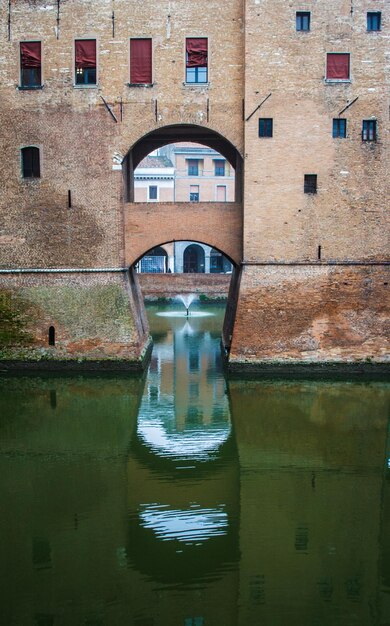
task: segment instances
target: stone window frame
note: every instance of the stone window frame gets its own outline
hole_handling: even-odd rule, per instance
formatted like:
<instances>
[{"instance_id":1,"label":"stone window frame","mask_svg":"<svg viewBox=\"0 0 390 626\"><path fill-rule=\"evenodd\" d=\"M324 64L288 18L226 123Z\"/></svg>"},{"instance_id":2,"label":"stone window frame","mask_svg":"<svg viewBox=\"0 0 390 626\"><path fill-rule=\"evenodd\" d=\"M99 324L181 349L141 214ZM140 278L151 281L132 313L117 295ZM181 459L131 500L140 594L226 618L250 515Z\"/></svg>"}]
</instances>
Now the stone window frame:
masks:
<instances>
[{"instance_id":1,"label":"stone window frame","mask_svg":"<svg viewBox=\"0 0 390 626\"><path fill-rule=\"evenodd\" d=\"M347 51L341 51L338 50L334 51L327 51L325 54L325 68L324 77L325 75L324 82L326 84L347 84L352 82L352 57L351 52ZM327 67L328 55L332 54L343 54L349 56L349 78L345 79L327 78Z\"/></svg>"},{"instance_id":2,"label":"stone window frame","mask_svg":"<svg viewBox=\"0 0 390 626\"><path fill-rule=\"evenodd\" d=\"M41 144L29 143L25 144L19 146L20 169L20 173L21 181L27 183L36 182L42 179L43 162L42 155L43 153ZM23 157L23 150L27 148L33 148L38 149L39 153L39 176L34 176L26 177L24 176Z\"/></svg>"},{"instance_id":3,"label":"stone window frame","mask_svg":"<svg viewBox=\"0 0 390 626\"><path fill-rule=\"evenodd\" d=\"M378 140L378 122L376 118L366 118L362 120L362 129L361 138L364 143L376 143ZM370 133L369 126L372 125L373 129L373 135L370 139ZM366 124L369 128L364 128Z\"/></svg>"},{"instance_id":4,"label":"stone window frame","mask_svg":"<svg viewBox=\"0 0 390 626\"><path fill-rule=\"evenodd\" d=\"M347 126L348 126L346 118L342 118L338 117L337 118L333 118L332 123L332 138L339 139L343 139L347 138ZM340 128L341 124L340 123L342 120L345 124L344 125L344 134L340 134Z\"/></svg>"},{"instance_id":5,"label":"stone window frame","mask_svg":"<svg viewBox=\"0 0 390 626\"><path fill-rule=\"evenodd\" d=\"M184 69L184 78L183 85L186 87L192 87L196 89L208 88L210 84L210 38L208 35L196 34L186 34L184 37L184 42L183 47L184 51L183 55ZM187 39L207 39L207 82L199 83L186 82L187 72L187 68L186 45Z\"/></svg>"},{"instance_id":6,"label":"stone window frame","mask_svg":"<svg viewBox=\"0 0 390 626\"><path fill-rule=\"evenodd\" d=\"M374 33L376 33L381 32L382 28L382 12L380 11L367 11L366 18L366 28L367 32ZM378 22L379 22L378 26L379 26L377 29L369 28L369 21L372 15L379 16Z\"/></svg>"},{"instance_id":7,"label":"stone window frame","mask_svg":"<svg viewBox=\"0 0 390 626\"><path fill-rule=\"evenodd\" d=\"M301 33L306 33L311 32L311 11L303 10L297 10L295 16L295 24L296 32ZM308 29L298 28L298 17L300 18L304 16L308 16Z\"/></svg>"},{"instance_id":8,"label":"stone window frame","mask_svg":"<svg viewBox=\"0 0 390 626\"><path fill-rule=\"evenodd\" d=\"M127 75L129 79L126 85L130 88L152 88L156 84L154 70L155 72L155 65L154 61L155 57L155 44L154 37L147 35L139 35L137 36L132 36L128 37L128 43L127 66ZM130 82L131 78L131 39L150 39L152 43L152 83L134 83Z\"/></svg>"},{"instance_id":9,"label":"stone window frame","mask_svg":"<svg viewBox=\"0 0 390 626\"><path fill-rule=\"evenodd\" d=\"M73 42L72 59L72 83L74 89L99 89L99 75L100 67L99 58L100 40L98 36L94 34L86 35L73 37L72 44ZM76 41L81 41L84 40L96 40L96 84L76 84Z\"/></svg>"},{"instance_id":10,"label":"stone window frame","mask_svg":"<svg viewBox=\"0 0 390 626\"><path fill-rule=\"evenodd\" d=\"M44 75L44 48L43 44L42 39L30 37L32 38L28 38L20 39L18 43L18 48L19 52L18 57L18 79L17 86L18 90L23 91L30 91L42 90L44 87L43 77ZM41 84L38 86L23 86L21 78L22 76L21 51L21 43L40 42L41 44Z\"/></svg>"}]
</instances>

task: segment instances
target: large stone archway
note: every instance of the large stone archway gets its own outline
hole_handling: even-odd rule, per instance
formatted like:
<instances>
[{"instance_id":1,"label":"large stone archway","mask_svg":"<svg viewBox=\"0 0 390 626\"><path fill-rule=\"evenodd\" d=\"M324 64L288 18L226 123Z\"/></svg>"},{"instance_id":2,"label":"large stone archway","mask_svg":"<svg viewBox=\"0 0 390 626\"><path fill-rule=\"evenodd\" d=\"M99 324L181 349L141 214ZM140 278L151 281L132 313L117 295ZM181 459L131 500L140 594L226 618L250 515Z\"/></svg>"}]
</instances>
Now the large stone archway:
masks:
<instances>
[{"instance_id":1,"label":"large stone archway","mask_svg":"<svg viewBox=\"0 0 390 626\"><path fill-rule=\"evenodd\" d=\"M146 134L137 140L131 147L123 159L122 167L124 180L124 196L126 201L130 202L134 201L134 170L145 157L153 151L168 144L190 141L207 146L215 150L225 157L235 170L235 202L242 202L242 193L243 159L241 154L233 144L219 133L207 127L193 124L175 124L161 127Z\"/></svg>"}]
</instances>

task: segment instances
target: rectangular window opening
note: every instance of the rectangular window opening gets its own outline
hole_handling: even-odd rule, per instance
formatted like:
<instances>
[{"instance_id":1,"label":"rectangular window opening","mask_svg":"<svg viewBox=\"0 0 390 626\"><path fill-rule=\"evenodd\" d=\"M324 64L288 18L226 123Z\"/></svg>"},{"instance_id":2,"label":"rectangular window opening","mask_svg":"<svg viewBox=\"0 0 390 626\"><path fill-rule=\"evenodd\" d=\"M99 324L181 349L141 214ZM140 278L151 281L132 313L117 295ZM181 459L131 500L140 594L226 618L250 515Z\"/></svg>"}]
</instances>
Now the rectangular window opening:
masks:
<instances>
[{"instance_id":1,"label":"rectangular window opening","mask_svg":"<svg viewBox=\"0 0 390 626\"><path fill-rule=\"evenodd\" d=\"M227 197L227 190L226 186L222 185L217 185L216 190L216 198L217 202L226 202Z\"/></svg>"},{"instance_id":2,"label":"rectangular window opening","mask_svg":"<svg viewBox=\"0 0 390 626\"><path fill-rule=\"evenodd\" d=\"M362 140L365 141L376 141L377 139L377 121L375 120L363 120L362 133Z\"/></svg>"},{"instance_id":3,"label":"rectangular window opening","mask_svg":"<svg viewBox=\"0 0 390 626\"><path fill-rule=\"evenodd\" d=\"M313 174L305 174L304 177L304 193L309 194L316 194L317 192L317 175Z\"/></svg>"},{"instance_id":4,"label":"rectangular window opening","mask_svg":"<svg viewBox=\"0 0 390 626\"><path fill-rule=\"evenodd\" d=\"M333 121L333 138L346 138L346 134L347 120L342 118L334 118Z\"/></svg>"},{"instance_id":5,"label":"rectangular window opening","mask_svg":"<svg viewBox=\"0 0 390 626\"><path fill-rule=\"evenodd\" d=\"M215 176L225 176L225 161L223 160L215 160L214 163L215 172Z\"/></svg>"},{"instance_id":6,"label":"rectangular window opening","mask_svg":"<svg viewBox=\"0 0 390 626\"><path fill-rule=\"evenodd\" d=\"M296 12L296 30L299 31L310 31L310 12L302 12L298 11L300 12Z\"/></svg>"},{"instance_id":7,"label":"rectangular window opening","mask_svg":"<svg viewBox=\"0 0 390 626\"><path fill-rule=\"evenodd\" d=\"M197 159L188 159L188 176L199 176L199 160Z\"/></svg>"},{"instance_id":8,"label":"rectangular window opening","mask_svg":"<svg viewBox=\"0 0 390 626\"><path fill-rule=\"evenodd\" d=\"M273 119L271 118L260 118L259 121L259 137L272 137L273 135Z\"/></svg>"},{"instance_id":9,"label":"rectangular window opening","mask_svg":"<svg viewBox=\"0 0 390 626\"><path fill-rule=\"evenodd\" d=\"M21 69L20 82L20 86L23 88L30 89L41 87L41 42L39 41L32 41L28 42L20 42L20 65Z\"/></svg>"},{"instance_id":10,"label":"rectangular window opening","mask_svg":"<svg viewBox=\"0 0 390 626\"><path fill-rule=\"evenodd\" d=\"M186 38L186 82L194 84L203 84L208 82L208 42L207 38Z\"/></svg>"},{"instance_id":11,"label":"rectangular window opening","mask_svg":"<svg viewBox=\"0 0 390 626\"><path fill-rule=\"evenodd\" d=\"M350 80L350 53L328 53L327 58L326 79L331 81L346 80Z\"/></svg>"},{"instance_id":12,"label":"rectangular window opening","mask_svg":"<svg viewBox=\"0 0 390 626\"><path fill-rule=\"evenodd\" d=\"M97 73L96 50L96 39L87 39L83 40L75 40L75 85L97 85Z\"/></svg>"},{"instance_id":13,"label":"rectangular window opening","mask_svg":"<svg viewBox=\"0 0 390 626\"><path fill-rule=\"evenodd\" d=\"M157 200L158 198L158 190L157 186L149 186L149 200Z\"/></svg>"},{"instance_id":14,"label":"rectangular window opening","mask_svg":"<svg viewBox=\"0 0 390 626\"><path fill-rule=\"evenodd\" d=\"M39 148L35 147L26 147L21 149L22 168L22 172L23 178L40 178L40 153Z\"/></svg>"},{"instance_id":15,"label":"rectangular window opening","mask_svg":"<svg viewBox=\"0 0 390 626\"><path fill-rule=\"evenodd\" d=\"M130 39L130 84L134 85L139 84L152 85L152 38L136 38L134 39Z\"/></svg>"},{"instance_id":16,"label":"rectangular window opening","mask_svg":"<svg viewBox=\"0 0 390 626\"><path fill-rule=\"evenodd\" d=\"M367 31L371 32L374 31L380 31L381 29L381 12L367 12Z\"/></svg>"},{"instance_id":17,"label":"rectangular window opening","mask_svg":"<svg viewBox=\"0 0 390 626\"><path fill-rule=\"evenodd\" d=\"M199 186L197 185L191 185L190 188L190 202L199 202Z\"/></svg>"}]
</instances>

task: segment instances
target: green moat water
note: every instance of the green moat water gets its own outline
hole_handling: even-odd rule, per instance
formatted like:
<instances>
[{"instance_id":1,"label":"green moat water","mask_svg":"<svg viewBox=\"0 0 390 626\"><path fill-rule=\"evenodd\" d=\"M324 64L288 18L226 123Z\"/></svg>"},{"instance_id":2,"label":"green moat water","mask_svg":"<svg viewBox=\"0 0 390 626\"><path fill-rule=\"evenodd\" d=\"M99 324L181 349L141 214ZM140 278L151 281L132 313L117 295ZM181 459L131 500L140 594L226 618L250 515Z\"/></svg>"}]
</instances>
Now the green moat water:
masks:
<instances>
[{"instance_id":1,"label":"green moat water","mask_svg":"<svg viewBox=\"0 0 390 626\"><path fill-rule=\"evenodd\" d=\"M228 385L223 375L219 346L223 307L208 307L202 310L214 315L191 318L159 316L156 306L148 309L154 340L153 358L145 381L123 376L0 377L0 555L1 580L0 625L181 626L384 626L390 624L390 551L389 384L373 382L231 381Z\"/></svg>"}]
</instances>

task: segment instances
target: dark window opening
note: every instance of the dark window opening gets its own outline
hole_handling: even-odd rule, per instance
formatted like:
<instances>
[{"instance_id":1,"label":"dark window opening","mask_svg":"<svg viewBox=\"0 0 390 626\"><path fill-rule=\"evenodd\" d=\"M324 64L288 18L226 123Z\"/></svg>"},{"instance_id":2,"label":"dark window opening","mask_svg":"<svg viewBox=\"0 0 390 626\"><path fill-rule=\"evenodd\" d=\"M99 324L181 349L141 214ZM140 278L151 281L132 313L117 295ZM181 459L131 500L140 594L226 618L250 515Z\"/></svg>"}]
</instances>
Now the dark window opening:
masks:
<instances>
[{"instance_id":1,"label":"dark window opening","mask_svg":"<svg viewBox=\"0 0 390 626\"><path fill-rule=\"evenodd\" d=\"M40 178L40 155L39 148L35 147L26 147L21 149L22 161L22 172L23 178Z\"/></svg>"},{"instance_id":2,"label":"dark window opening","mask_svg":"<svg viewBox=\"0 0 390 626\"><path fill-rule=\"evenodd\" d=\"M143 39L130 39L130 84L152 84L152 39L148 38Z\"/></svg>"},{"instance_id":3,"label":"dark window opening","mask_svg":"<svg viewBox=\"0 0 390 626\"><path fill-rule=\"evenodd\" d=\"M190 188L190 202L199 202L199 196L200 198L199 191L199 186L195 185L191 185Z\"/></svg>"},{"instance_id":4,"label":"dark window opening","mask_svg":"<svg viewBox=\"0 0 390 626\"><path fill-rule=\"evenodd\" d=\"M350 76L350 53L327 53L327 65L326 76L327 80L349 80Z\"/></svg>"},{"instance_id":5,"label":"dark window opening","mask_svg":"<svg viewBox=\"0 0 390 626\"><path fill-rule=\"evenodd\" d=\"M296 12L296 30L299 31L309 31L310 29L310 12Z\"/></svg>"},{"instance_id":6,"label":"dark window opening","mask_svg":"<svg viewBox=\"0 0 390 626\"><path fill-rule=\"evenodd\" d=\"M367 12L367 31L380 31L381 29L381 12Z\"/></svg>"},{"instance_id":7,"label":"dark window opening","mask_svg":"<svg viewBox=\"0 0 390 626\"><path fill-rule=\"evenodd\" d=\"M188 176L199 176L199 160L195 159L189 159L188 162Z\"/></svg>"},{"instance_id":8,"label":"dark window opening","mask_svg":"<svg viewBox=\"0 0 390 626\"><path fill-rule=\"evenodd\" d=\"M260 118L259 121L259 137L272 137L273 135L273 119L271 118Z\"/></svg>"},{"instance_id":9,"label":"dark window opening","mask_svg":"<svg viewBox=\"0 0 390 626\"><path fill-rule=\"evenodd\" d=\"M377 137L377 124L376 120L363 120L362 135L362 140L365 141L376 141Z\"/></svg>"},{"instance_id":10,"label":"dark window opening","mask_svg":"<svg viewBox=\"0 0 390 626\"><path fill-rule=\"evenodd\" d=\"M34 88L41 87L41 42L37 41L33 42L20 42L20 57L21 69L20 86L23 88Z\"/></svg>"},{"instance_id":11,"label":"dark window opening","mask_svg":"<svg viewBox=\"0 0 390 626\"><path fill-rule=\"evenodd\" d=\"M333 120L333 138L346 138L346 135L347 119L336 118L334 119Z\"/></svg>"},{"instance_id":12,"label":"dark window opening","mask_svg":"<svg viewBox=\"0 0 390 626\"><path fill-rule=\"evenodd\" d=\"M321 245L319 245L318 248L318 252L317 254L318 260L321 260Z\"/></svg>"},{"instance_id":13,"label":"dark window opening","mask_svg":"<svg viewBox=\"0 0 390 626\"><path fill-rule=\"evenodd\" d=\"M185 250L183 256L183 273L205 273L205 254L204 249L200 246L196 244L190 244Z\"/></svg>"},{"instance_id":14,"label":"dark window opening","mask_svg":"<svg viewBox=\"0 0 390 626\"><path fill-rule=\"evenodd\" d=\"M75 81L76 85L96 85L96 78L97 74L96 69L96 39L91 39L89 40L75 40Z\"/></svg>"},{"instance_id":15,"label":"dark window opening","mask_svg":"<svg viewBox=\"0 0 390 626\"><path fill-rule=\"evenodd\" d=\"M55 328L52 326L50 326L48 336L49 345L51 346L55 346Z\"/></svg>"},{"instance_id":16,"label":"dark window opening","mask_svg":"<svg viewBox=\"0 0 390 626\"><path fill-rule=\"evenodd\" d=\"M207 38L186 38L186 83L207 83L208 79L208 45Z\"/></svg>"},{"instance_id":17,"label":"dark window opening","mask_svg":"<svg viewBox=\"0 0 390 626\"><path fill-rule=\"evenodd\" d=\"M311 174L308 174L304 175L304 193L310 194L314 194L317 193L317 175Z\"/></svg>"},{"instance_id":18,"label":"dark window opening","mask_svg":"<svg viewBox=\"0 0 390 626\"><path fill-rule=\"evenodd\" d=\"M225 161L223 160L215 160L214 162L215 172L215 176L225 176Z\"/></svg>"},{"instance_id":19,"label":"dark window opening","mask_svg":"<svg viewBox=\"0 0 390 626\"><path fill-rule=\"evenodd\" d=\"M149 200L157 200L157 196L158 190L157 186L149 186Z\"/></svg>"}]
</instances>

